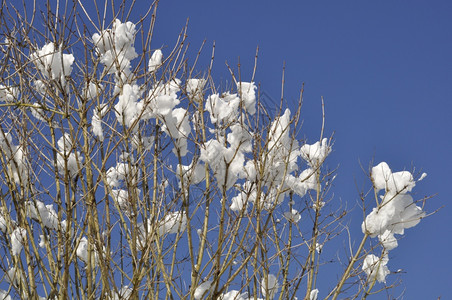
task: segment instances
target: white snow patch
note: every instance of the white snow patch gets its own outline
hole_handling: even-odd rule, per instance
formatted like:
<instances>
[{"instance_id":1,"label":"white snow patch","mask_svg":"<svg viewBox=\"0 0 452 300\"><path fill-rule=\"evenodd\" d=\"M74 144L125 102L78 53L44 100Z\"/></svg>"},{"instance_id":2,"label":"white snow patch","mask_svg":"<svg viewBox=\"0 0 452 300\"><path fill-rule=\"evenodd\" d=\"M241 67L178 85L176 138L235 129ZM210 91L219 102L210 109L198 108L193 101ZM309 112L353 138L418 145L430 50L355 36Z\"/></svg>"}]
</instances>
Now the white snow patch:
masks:
<instances>
[{"instance_id":1,"label":"white snow patch","mask_svg":"<svg viewBox=\"0 0 452 300\"><path fill-rule=\"evenodd\" d=\"M161 50L159 49L158 49L154 51L150 59L148 64L148 68L149 72L154 72L162 63L163 54Z\"/></svg>"},{"instance_id":2,"label":"white snow patch","mask_svg":"<svg viewBox=\"0 0 452 300\"><path fill-rule=\"evenodd\" d=\"M39 50L31 54L31 60L33 61L40 72L49 79L60 80L64 87L65 81L65 77L70 75L72 71L72 65L75 59L72 54L62 54L61 44L57 50L55 45L52 41L44 46Z\"/></svg>"},{"instance_id":3,"label":"white snow patch","mask_svg":"<svg viewBox=\"0 0 452 300\"><path fill-rule=\"evenodd\" d=\"M271 274L268 274L267 278L263 277L261 283L261 291L262 293L266 299L274 299L275 296L279 289L279 284L277 279L275 275Z\"/></svg>"},{"instance_id":4,"label":"white snow patch","mask_svg":"<svg viewBox=\"0 0 452 300\"><path fill-rule=\"evenodd\" d=\"M11 251L13 255L19 255L21 251L26 238L26 229L18 227L12 232L11 237Z\"/></svg>"},{"instance_id":5,"label":"white snow patch","mask_svg":"<svg viewBox=\"0 0 452 300\"><path fill-rule=\"evenodd\" d=\"M386 277L390 272L387 266L388 260L387 255L380 259L380 258L372 254L370 254L365 257L362 269L368 276L368 282L372 282L376 279L379 283L386 282Z\"/></svg>"},{"instance_id":6,"label":"white snow patch","mask_svg":"<svg viewBox=\"0 0 452 300\"><path fill-rule=\"evenodd\" d=\"M300 152L302 158L314 169L319 167L323 163L325 159L331 151L331 147L328 145L328 141L325 137L322 141L319 141L311 145L306 144L301 147Z\"/></svg>"}]
</instances>

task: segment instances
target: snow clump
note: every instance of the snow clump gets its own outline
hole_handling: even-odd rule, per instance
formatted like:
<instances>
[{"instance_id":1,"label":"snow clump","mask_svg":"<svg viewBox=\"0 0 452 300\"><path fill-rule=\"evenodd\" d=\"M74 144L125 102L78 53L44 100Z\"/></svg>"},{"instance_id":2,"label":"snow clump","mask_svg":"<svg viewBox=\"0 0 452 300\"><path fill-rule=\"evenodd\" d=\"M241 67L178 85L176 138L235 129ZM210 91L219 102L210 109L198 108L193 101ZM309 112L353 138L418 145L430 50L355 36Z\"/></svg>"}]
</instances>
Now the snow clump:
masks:
<instances>
[{"instance_id":1,"label":"snow clump","mask_svg":"<svg viewBox=\"0 0 452 300\"><path fill-rule=\"evenodd\" d=\"M61 175L63 175L68 171L70 177L77 175L79 168L83 161L83 157L81 155L79 151L72 152L73 146L71 138L68 133L64 133L64 135L59 139L57 143L59 151L57 154L57 168Z\"/></svg>"},{"instance_id":2,"label":"snow clump","mask_svg":"<svg viewBox=\"0 0 452 300\"><path fill-rule=\"evenodd\" d=\"M0 130L0 149L5 155L7 159L13 161L13 163L8 164L8 171L9 176L13 178L16 184L20 184L22 180L22 185L26 185L28 181L27 168L27 162L23 147L19 145L14 145L12 140L12 136L8 133L4 134L4 130Z\"/></svg>"},{"instance_id":3,"label":"snow clump","mask_svg":"<svg viewBox=\"0 0 452 300\"><path fill-rule=\"evenodd\" d=\"M318 296L318 294L319 290L317 289L313 289L310 293L310 300L317 300Z\"/></svg>"},{"instance_id":4,"label":"snow clump","mask_svg":"<svg viewBox=\"0 0 452 300\"><path fill-rule=\"evenodd\" d=\"M52 205L46 205L42 202L36 199L35 202L27 201L26 205L29 217L38 221L42 221L42 223L45 227L50 229L57 230L58 226L58 216Z\"/></svg>"},{"instance_id":5,"label":"snow clump","mask_svg":"<svg viewBox=\"0 0 452 300\"><path fill-rule=\"evenodd\" d=\"M372 168L371 176L376 192L383 190L385 191L384 195L380 196L381 202L366 218L362 225L362 229L363 233L368 233L372 237L380 236L380 240L387 241L388 245L394 245L393 234L404 234L405 229L413 227L418 224L423 217L425 217L425 212L418 206L414 202L412 196L408 194L416 184L411 173L405 171L393 173L385 162L383 162Z\"/></svg>"},{"instance_id":6,"label":"snow clump","mask_svg":"<svg viewBox=\"0 0 452 300\"><path fill-rule=\"evenodd\" d=\"M300 152L303 159L313 168L317 168L320 166L331 151L331 147L328 145L328 141L325 137L322 141L319 141L312 145L310 145L306 144L301 147Z\"/></svg>"},{"instance_id":7,"label":"snow clump","mask_svg":"<svg viewBox=\"0 0 452 300\"><path fill-rule=\"evenodd\" d=\"M279 284L277 279L275 275L271 274L268 274L267 278L263 277L261 283L261 291L263 295L264 295L266 299L274 299L275 296L279 289Z\"/></svg>"},{"instance_id":8,"label":"snow clump","mask_svg":"<svg viewBox=\"0 0 452 300\"><path fill-rule=\"evenodd\" d=\"M13 255L19 255L21 251L26 238L26 229L18 227L12 232L11 237L11 251Z\"/></svg>"},{"instance_id":9,"label":"snow clump","mask_svg":"<svg viewBox=\"0 0 452 300\"><path fill-rule=\"evenodd\" d=\"M100 62L103 63L109 74L114 73L119 73L123 76L116 79L121 79L124 83L131 74L131 66L130 61L138 56L135 50L134 45L136 29L134 24L131 22L122 23L120 20L116 19L113 24L112 29L107 29L93 35L92 40L100 57Z\"/></svg>"},{"instance_id":10,"label":"snow clump","mask_svg":"<svg viewBox=\"0 0 452 300\"><path fill-rule=\"evenodd\" d=\"M50 42L42 47L41 49L31 54L31 61L33 61L38 69L43 75L49 79L56 80L60 80L64 87L65 85L65 77L70 75L72 71L72 65L75 59L72 54L63 54L61 44L57 50L53 42Z\"/></svg>"},{"instance_id":11,"label":"snow clump","mask_svg":"<svg viewBox=\"0 0 452 300\"><path fill-rule=\"evenodd\" d=\"M292 222L297 223L301 218L300 214L297 210L293 209L290 210L292 211L286 212L284 213L284 217L288 220Z\"/></svg>"},{"instance_id":12,"label":"snow clump","mask_svg":"<svg viewBox=\"0 0 452 300\"><path fill-rule=\"evenodd\" d=\"M16 101L17 101L19 93L19 88L15 87L7 86L0 84L0 102L4 102L9 103Z\"/></svg>"},{"instance_id":13,"label":"snow clump","mask_svg":"<svg viewBox=\"0 0 452 300\"><path fill-rule=\"evenodd\" d=\"M160 49L156 49L158 50L155 50L150 59L148 64L148 68L149 72L154 72L162 63L163 54L161 50Z\"/></svg>"},{"instance_id":14,"label":"snow clump","mask_svg":"<svg viewBox=\"0 0 452 300\"><path fill-rule=\"evenodd\" d=\"M80 241L76 251L77 257L81 260L86 264L88 264L88 241L86 237L83 237ZM97 267L98 263L98 253L93 249L92 249L94 252L94 263Z\"/></svg>"},{"instance_id":15,"label":"snow clump","mask_svg":"<svg viewBox=\"0 0 452 300\"><path fill-rule=\"evenodd\" d=\"M365 257L362 269L367 275L369 283L375 281L376 279L379 283L386 282L386 277L390 272L387 266L388 260L388 256L383 256L381 259L373 254L370 254Z\"/></svg>"},{"instance_id":16,"label":"snow clump","mask_svg":"<svg viewBox=\"0 0 452 300\"><path fill-rule=\"evenodd\" d=\"M197 96L202 96L203 90L207 82L206 79L202 79L189 79L187 80L186 89L187 92L189 97L191 98L195 98Z\"/></svg>"},{"instance_id":17,"label":"snow clump","mask_svg":"<svg viewBox=\"0 0 452 300\"><path fill-rule=\"evenodd\" d=\"M384 194L380 196L380 202L377 207L373 208L362 224L362 229L363 233L368 234L372 237L378 237L380 242L384 249L384 255L381 259L372 254L366 257L362 268L368 276L368 280L372 281L376 279L379 282L385 282L386 275L390 273L387 267L388 259L387 253L398 246L398 242L395 234L403 235L406 228L415 227L426 214L421 207L417 206L409 192L415 187L416 182L410 172L406 171L397 172L393 173L386 162L382 162L371 169L371 177L376 194L383 190ZM426 175L425 173L421 177L421 181Z\"/></svg>"},{"instance_id":18,"label":"snow clump","mask_svg":"<svg viewBox=\"0 0 452 300\"><path fill-rule=\"evenodd\" d=\"M194 293L194 298L197 300L202 299L203 295L206 293L208 293L208 291L211 287L212 283L212 280L210 280L204 282L197 287Z\"/></svg>"}]
</instances>

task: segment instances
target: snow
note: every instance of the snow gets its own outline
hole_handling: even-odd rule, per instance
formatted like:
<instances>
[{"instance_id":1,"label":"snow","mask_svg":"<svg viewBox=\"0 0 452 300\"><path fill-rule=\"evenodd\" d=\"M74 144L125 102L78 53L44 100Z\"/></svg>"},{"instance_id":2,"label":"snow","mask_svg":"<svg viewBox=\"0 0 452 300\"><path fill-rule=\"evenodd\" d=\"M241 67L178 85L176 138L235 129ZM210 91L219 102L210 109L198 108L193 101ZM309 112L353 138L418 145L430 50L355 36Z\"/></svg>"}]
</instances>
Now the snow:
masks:
<instances>
[{"instance_id":1,"label":"snow","mask_svg":"<svg viewBox=\"0 0 452 300\"><path fill-rule=\"evenodd\" d=\"M0 102L4 102L9 103L13 102L18 101L19 92L20 92L19 88L10 86L5 86L1 84L0 85Z\"/></svg>"},{"instance_id":2,"label":"snow","mask_svg":"<svg viewBox=\"0 0 452 300\"><path fill-rule=\"evenodd\" d=\"M40 248L45 248L45 236L43 235L39 235L40 239L39 244L38 244Z\"/></svg>"},{"instance_id":3,"label":"snow","mask_svg":"<svg viewBox=\"0 0 452 300\"><path fill-rule=\"evenodd\" d=\"M45 227L50 229L57 230L59 222L58 221L58 216L52 205L46 205L42 202L38 200L33 201L27 201L26 205L28 212L28 216L42 223Z\"/></svg>"},{"instance_id":4,"label":"snow","mask_svg":"<svg viewBox=\"0 0 452 300\"><path fill-rule=\"evenodd\" d=\"M76 251L76 253L79 259L80 259L84 262L87 263L88 259L88 242L85 236L80 241Z\"/></svg>"},{"instance_id":5,"label":"snow","mask_svg":"<svg viewBox=\"0 0 452 300\"><path fill-rule=\"evenodd\" d=\"M187 138L191 131L191 129L188 118L188 113L186 109L182 108L175 108L171 113L171 114L163 117L164 123L162 130L166 133L172 138L174 145L173 151L176 155L178 150L181 157L184 157L187 153Z\"/></svg>"},{"instance_id":6,"label":"snow","mask_svg":"<svg viewBox=\"0 0 452 300\"><path fill-rule=\"evenodd\" d=\"M159 230L160 235L171 234L172 234L185 231L187 224L187 218L185 212L177 211L178 212L174 212L166 214L164 218L160 221Z\"/></svg>"},{"instance_id":7,"label":"snow","mask_svg":"<svg viewBox=\"0 0 452 300\"><path fill-rule=\"evenodd\" d=\"M194 98L200 96L201 98L203 94L203 90L207 82L206 79L200 78L202 79L198 79L192 78L193 79L188 79L186 85L186 89L187 93L190 98Z\"/></svg>"},{"instance_id":8,"label":"snow","mask_svg":"<svg viewBox=\"0 0 452 300\"><path fill-rule=\"evenodd\" d=\"M7 132L5 135L3 130L0 130L0 147L5 150L8 146L12 144L12 138L11 134Z\"/></svg>"},{"instance_id":9,"label":"snow","mask_svg":"<svg viewBox=\"0 0 452 300\"><path fill-rule=\"evenodd\" d=\"M328 140L325 138L317 142L312 145L306 144L302 146L300 150L301 156L313 169L317 168L320 166L331 151L331 147L328 144Z\"/></svg>"},{"instance_id":10,"label":"snow","mask_svg":"<svg viewBox=\"0 0 452 300\"><path fill-rule=\"evenodd\" d=\"M63 232L66 232L68 226L68 222L67 220L63 220L62 222L61 220L61 227ZM73 233L72 228L69 228L70 232L71 237Z\"/></svg>"},{"instance_id":11,"label":"snow","mask_svg":"<svg viewBox=\"0 0 452 300\"><path fill-rule=\"evenodd\" d=\"M284 215L285 218L290 221L296 223L301 219L300 213L296 210L295 209L291 209L291 211L285 212Z\"/></svg>"},{"instance_id":12,"label":"snow","mask_svg":"<svg viewBox=\"0 0 452 300\"><path fill-rule=\"evenodd\" d=\"M27 175L26 156L24 153L23 148L20 146L11 145L11 151L13 155L13 159L14 163L9 165L10 169L11 167L12 176L17 184L20 184L21 180L24 185L25 185L27 181L28 177Z\"/></svg>"},{"instance_id":13,"label":"snow","mask_svg":"<svg viewBox=\"0 0 452 300\"><path fill-rule=\"evenodd\" d=\"M237 180L245 176L244 169L245 158L244 153L246 149L246 143L242 143L238 150L233 147L225 147L217 139L212 139L207 141L201 149L200 160L208 164L212 170L217 182L219 188L226 187L224 188L229 189L235 184ZM244 149L241 148L245 145Z\"/></svg>"},{"instance_id":14,"label":"snow","mask_svg":"<svg viewBox=\"0 0 452 300\"><path fill-rule=\"evenodd\" d=\"M112 195L113 199L117 202L120 209L126 213L130 213L129 208L130 210L129 203L129 194L127 190L120 189L118 190L112 190Z\"/></svg>"},{"instance_id":15,"label":"snow","mask_svg":"<svg viewBox=\"0 0 452 300\"><path fill-rule=\"evenodd\" d=\"M220 296L219 299L222 300L245 300L250 298L245 298L247 295L247 293L245 293L241 294L240 292L236 290L234 290L227 292L227 293Z\"/></svg>"},{"instance_id":16,"label":"snow","mask_svg":"<svg viewBox=\"0 0 452 300\"><path fill-rule=\"evenodd\" d=\"M403 235L406 229L416 226L426 214L421 207L417 206L410 194L416 183L411 173L406 171L397 172L393 173L386 162L382 162L371 169L371 177L376 195L380 197L381 201L366 217L362 225L362 231L373 237L377 236L386 254L381 260L373 254L368 255L364 261L363 268L371 282L375 277L378 282L385 282L385 278L389 271L386 265L388 262L387 252L398 247L398 241L394 234ZM383 196L378 192L384 191ZM426 175L421 175L422 180Z\"/></svg>"},{"instance_id":17,"label":"snow","mask_svg":"<svg viewBox=\"0 0 452 300\"><path fill-rule=\"evenodd\" d=\"M286 109L283 115L277 118L273 121L269 132L267 148L267 162L265 174L267 175L265 179L268 185L272 185L275 183L281 183L284 179L284 174L289 174L298 169L297 161L299 156L298 141L292 138L290 135L291 114L289 109Z\"/></svg>"},{"instance_id":18,"label":"snow","mask_svg":"<svg viewBox=\"0 0 452 300\"><path fill-rule=\"evenodd\" d=\"M70 75L72 71L72 65L75 59L72 54L62 54L61 44L57 50L54 43L50 42L42 47L41 49L31 54L31 59L35 64L38 69L43 75L49 79L60 80L64 86L65 81L65 77Z\"/></svg>"},{"instance_id":19,"label":"snow","mask_svg":"<svg viewBox=\"0 0 452 300\"><path fill-rule=\"evenodd\" d=\"M253 160L249 160L245 163L244 170L245 178L249 181L253 181L256 179L257 173L255 163Z\"/></svg>"},{"instance_id":20,"label":"snow","mask_svg":"<svg viewBox=\"0 0 452 300\"><path fill-rule=\"evenodd\" d=\"M233 211L241 211L245 205L247 200L247 197L245 193L243 191L236 196L231 199L232 204L231 202L230 209Z\"/></svg>"},{"instance_id":21,"label":"snow","mask_svg":"<svg viewBox=\"0 0 452 300\"><path fill-rule=\"evenodd\" d=\"M7 222L2 214L0 212L0 231L3 231L1 232L6 233L7 231Z\"/></svg>"},{"instance_id":22,"label":"snow","mask_svg":"<svg viewBox=\"0 0 452 300\"><path fill-rule=\"evenodd\" d=\"M26 163L27 159L24 150L21 146L14 146L13 149L14 156L13 159L15 163L12 167L13 176L15 180L16 183L19 183L21 180L24 185L25 185L28 179L27 172L27 165Z\"/></svg>"},{"instance_id":23,"label":"snow","mask_svg":"<svg viewBox=\"0 0 452 300\"><path fill-rule=\"evenodd\" d=\"M365 257L362 269L367 275L368 277L368 282L372 282L376 279L379 283L386 282L386 276L391 273L386 265L388 261L388 257L384 256L380 260L380 258L372 254L370 254Z\"/></svg>"},{"instance_id":24,"label":"snow","mask_svg":"<svg viewBox=\"0 0 452 300\"><path fill-rule=\"evenodd\" d=\"M375 237L379 234L383 234L387 229L391 223L392 219L394 218L395 212L390 206L384 206L380 209L374 207L372 211L369 215L368 214L365 220L362 224L362 229L363 233L368 232L371 237Z\"/></svg>"},{"instance_id":25,"label":"snow","mask_svg":"<svg viewBox=\"0 0 452 300\"><path fill-rule=\"evenodd\" d=\"M393 173L389 167L386 162L382 162L376 166L372 168L371 175L372 180L375 188L377 192L383 189L387 192L392 195L399 193L405 193L410 192L415 185L415 182L410 172L404 171Z\"/></svg>"},{"instance_id":26,"label":"snow","mask_svg":"<svg viewBox=\"0 0 452 300\"><path fill-rule=\"evenodd\" d=\"M196 163L192 161L193 162L189 165L180 165L178 164L176 168L179 181L183 178L185 187L187 188L187 185L196 184L198 184L205 179L205 166L202 164L198 163L197 162L195 166L192 166ZM181 188L182 187L179 182L179 187Z\"/></svg>"},{"instance_id":27,"label":"snow","mask_svg":"<svg viewBox=\"0 0 452 300\"><path fill-rule=\"evenodd\" d=\"M34 88L36 92L42 96L44 96L46 93L47 87L46 89L46 84L41 80L35 80L33 84L34 84Z\"/></svg>"},{"instance_id":28,"label":"snow","mask_svg":"<svg viewBox=\"0 0 452 300\"><path fill-rule=\"evenodd\" d=\"M275 118L271 126L268 147L269 150L272 151L279 146L284 146L290 143L290 138L289 134L290 128L290 110L287 108L282 116Z\"/></svg>"},{"instance_id":29,"label":"snow","mask_svg":"<svg viewBox=\"0 0 452 300\"><path fill-rule=\"evenodd\" d=\"M310 293L310 299L308 300L317 300L319 290L317 289L313 289Z\"/></svg>"},{"instance_id":30,"label":"snow","mask_svg":"<svg viewBox=\"0 0 452 300\"><path fill-rule=\"evenodd\" d=\"M138 117L141 111L141 108L138 101L142 94L138 85L125 84L122 89L122 91L118 99L118 103L114 106L115 110L115 114L119 123L124 125L130 128L133 123Z\"/></svg>"},{"instance_id":31,"label":"snow","mask_svg":"<svg viewBox=\"0 0 452 300\"><path fill-rule=\"evenodd\" d=\"M34 107L30 107L30 109L32 116L41 121L46 122L45 114L40 104L36 103L32 103Z\"/></svg>"},{"instance_id":32,"label":"snow","mask_svg":"<svg viewBox=\"0 0 452 300\"><path fill-rule=\"evenodd\" d=\"M88 100L94 100L98 98L101 94L104 89L103 85L99 83L90 82L85 88L86 95Z\"/></svg>"},{"instance_id":33,"label":"snow","mask_svg":"<svg viewBox=\"0 0 452 300\"><path fill-rule=\"evenodd\" d=\"M141 148L145 151L148 151L153 147L155 138L153 137L155 136L141 136L136 132L135 132L132 137L132 145L133 149L138 149L139 145L141 144L143 148Z\"/></svg>"},{"instance_id":34,"label":"snow","mask_svg":"<svg viewBox=\"0 0 452 300\"><path fill-rule=\"evenodd\" d=\"M0 150L6 155L7 159L12 161L12 163L8 163L8 172L9 176L13 178L17 185L21 183L24 185L26 185L28 181L27 168L27 161L26 156L22 147L18 145L14 145L12 140L12 136L7 132L5 136L2 129L0 132Z\"/></svg>"},{"instance_id":35,"label":"snow","mask_svg":"<svg viewBox=\"0 0 452 300\"><path fill-rule=\"evenodd\" d=\"M275 275L271 274L268 274L267 278L263 277L261 283L261 291L265 298L266 299L274 299L275 296L279 289L279 284L277 279Z\"/></svg>"},{"instance_id":36,"label":"snow","mask_svg":"<svg viewBox=\"0 0 452 300\"><path fill-rule=\"evenodd\" d=\"M72 149L73 144L70 136L68 133L66 133L58 140L57 144L59 148L60 151L65 152L70 152Z\"/></svg>"},{"instance_id":37,"label":"snow","mask_svg":"<svg viewBox=\"0 0 452 300\"><path fill-rule=\"evenodd\" d=\"M150 59L148 64L148 68L149 72L154 72L162 63L163 54L161 50L160 49L156 49L158 50L155 50Z\"/></svg>"},{"instance_id":38,"label":"snow","mask_svg":"<svg viewBox=\"0 0 452 300\"><path fill-rule=\"evenodd\" d=\"M417 181L420 181L424 179L427 175L427 173L423 172L425 173L422 173L420 177Z\"/></svg>"},{"instance_id":39,"label":"snow","mask_svg":"<svg viewBox=\"0 0 452 300\"><path fill-rule=\"evenodd\" d=\"M401 194L391 197L385 197L385 201L380 208L373 208L372 212L367 216L365 222L363 222L362 227L363 232L368 232L373 238L377 235L382 234L387 230L397 234L404 234L404 229L411 228L418 224L425 214L420 207L416 206L411 196L406 194Z\"/></svg>"},{"instance_id":40,"label":"snow","mask_svg":"<svg viewBox=\"0 0 452 300\"><path fill-rule=\"evenodd\" d=\"M135 34L136 32L135 25L131 22L122 23L120 20L116 19L113 24L112 29L107 29L93 35L92 38L94 44L100 57L100 61L104 64L108 73L120 72L123 77L117 79L119 81L126 82L126 80L130 75L130 70L131 66L130 61L138 56L133 45L135 40Z\"/></svg>"},{"instance_id":41,"label":"snow","mask_svg":"<svg viewBox=\"0 0 452 300\"><path fill-rule=\"evenodd\" d=\"M224 164L223 153L225 148L218 140L212 139L205 143L205 145L201 149L200 160L210 165L217 177L219 182L224 181L224 177L219 173L224 173L225 170L222 170L225 168Z\"/></svg>"},{"instance_id":42,"label":"snow","mask_svg":"<svg viewBox=\"0 0 452 300\"><path fill-rule=\"evenodd\" d=\"M288 174L285 180L285 185L289 188L295 193L302 198L309 190L315 190L317 186L317 181L315 171L312 169L305 169L298 177Z\"/></svg>"},{"instance_id":43,"label":"snow","mask_svg":"<svg viewBox=\"0 0 452 300\"><path fill-rule=\"evenodd\" d=\"M285 197L286 197L287 191L281 191L283 190L280 185L271 187L263 200L264 209L271 210L282 203Z\"/></svg>"},{"instance_id":44,"label":"snow","mask_svg":"<svg viewBox=\"0 0 452 300\"><path fill-rule=\"evenodd\" d=\"M18 227L16 227L12 233L11 236L11 249L12 255L16 255L20 254L21 251L26 238L26 229Z\"/></svg>"},{"instance_id":45,"label":"snow","mask_svg":"<svg viewBox=\"0 0 452 300\"><path fill-rule=\"evenodd\" d=\"M136 243L138 247L138 249L142 251L144 249L149 245L149 241L153 231L153 226L149 220L147 220L145 224L141 222L137 224L138 233L136 239Z\"/></svg>"},{"instance_id":46,"label":"snow","mask_svg":"<svg viewBox=\"0 0 452 300\"><path fill-rule=\"evenodd\" d=\"M323 248L323 244L316 243L316 251L319 255L321 253Z\"/></svg>"},{"instance_id":47,"label":"snow","mask_svg":"<svg viewBox=\"0 0 452 300\"><path fill-rule=\"evenodd\" d=\"M256 112L256 98L255 91L257 87L255 86L253 82L238 82L237 86L239 93L247 112L251 115L254 115Z\"/></svg>"},{"instance_id":48,"label":"snow","mask_svg":"<svg viewBox=\"0 0 452 300\"><path fill-rule=\"evenodd\" d=\"M202 299L202 297L205 293L207 294L209 289L211 288L212 282L211 280L207 281L206 281L199 285L195 290L194 294L194 298L197 300Z\"/></svg>"},{"instance_id":49,"label":"snow","mask_svg":"<svg viewBox=\"0 0 452 300\"><path fill-rule=\"evenodd\" d=\"M220 97L219 94L215 94L208 96L205 106L205 108L210 114L210 119L212 123L230 123L237 119L239 113L238 110L240 103L240 98L235 94L231 94L227 92Z\"/></svg>"},{"instance_id":50,"label":"snow","mask_svg":"<svg viewBox=\"0 0 452 300\"><path fill-rule=\"evenodd\" d=\"M132 289L128 286L126 285L121 288L117 294L115 291L113 298L113 300L116 300L129 299L132 293Z\"/></svg>"},{"instance_id":51,"label":"snow","mask_svg":"<svg viewBox=\"0 0 452 300\"><path fill-rule=\"evenodd\" d=\"M231 132L227 134L227 140L230 145L231 148L235 150L235 149L239 149L244 152L251 152L252 150L252 136L249 131L249 130L245 125L238 123L234 123L228 128L232 131Z\"/></svg>"},{"instance_id":52,"label":"snow","mask_svg":"<svg viewBox=\"0 0 452 300\"><path fill-rule=\"evenodd\" d=\"M129 172L129 167L127 163L122 162L118 162L115 167L111 167L107 170L106 174L107 180L107 184L111 187L119 187L120 185L120 181L122 181L126 179L126 177Z\"/></svg>"},{"instance_id":53,"label":"snow","mask_svg":"<svg viewBox=\"0 0 452 300\"><path fill-rule=\"evenodd\" d=\"M393 233L389 230L385 230L383 233L378 236L380 242L387 251L391 250L397 247L398 245L397 239L395 238L394 233Z\"/></svg>"},{"instance_id":54,"label":"snow","mask_svg":"<svg viewBox=\"0 0 452 300\"><path fill-rule=\"evenodd\" d=\"M291 118L290 117L291 113L289 109L286 109L283 115L279 117L275 118L275 119L272 123L269 135L269 139L268 146L269 151L274 152L280 147L289 145L291 140L289 135Z\"/></svg>"},{"instance_id":55,"label":"snow","mask_svg":"<svg viewBox=\"0 0 452 300\"><path fill-rule=\"evenodd\" d=\"M238 211L242 210L245 205L247 201L253 203L255 202L257 192L256 189L256 185L255 185L251 182L252 181L246 180L242 186L242 188L238 195L232 198L231 201L230 209L234 211Z\"/></svg>"},{"instance_id":56,"label":"snow","mask_svg":"<svg viewBox=\"0 0 452 300\"><path fill-rule=\"evenodd\" d=\"M88 241L86 237L82 237L79 243L76 251L77 257L81 260L86 264L88 263ZM98 255L93 248L94 256L94 262L93 262L96 266L98 263Z\"/></svg>"},{"instance_id":57,"label":"snow","mask_svg":"<svg viewBox=\"0 0 452 300\"><path fill-rule=\"evenodd\" d=\"M381 195L381 202L379 206L373 209L362 224L362 231L369 233L371 237L378 236L383 246L388 250L392 250L398 245L394 234L404 234L405 229L413 227L419 223L422 218L426 215L419 206L416 205L411 195L408 194L416 184L411 173L405 171L393 173L386 163L383 162L372 168L371 176L376 192L384 190L384 195Z\"/></svg>"},{"instance_id":58,"label":"snow","mask_svg":"<svg viewBox=\"0 0 452 300\"><path fill-rule=\"evenodd\" d=\"M14 267L11 267L7 272L5 278L6 281L11 284L17 286L18 284L18 272L19 274L19 276L22 278L21 274L19 272L21 272Z\"/></svg>"},{"instance_id":59,"label":"snow","mask_svg":"<svg viewBox=\"0 0 452 300\"><path fill-rule=\"evenodd\" d=\"M106 106L98 106L93 109L93 114L91 122L93 134L101 141L105 140L104 139L103 131L102 126L102 118L106 115L108 107Z\"/></svg>"},{"instance_id":60,"label":"snow","mask_svg":"<svg viewBox=\"0 0 452 300\"><path fill-rule=\"evenodd\" d=\"M158 117L165 116L171 113L174 108L180 103L180 101L177 94L180 90L180 83L181 83L179 79L173 79L168 82L156 84L149 92L146 98L146 113L148 114L143 117L145 118Z\"/></svg>"},{"instance_id":61,"label":"snow","mask_svg":"<svg viewBox=\"0 0 452 300\"><path fill-rule=\"evenodd\" d=\"M65 133L57 142L58 148L60 152L57 155L57 167L59 172L63 175L68 171L70 177L74 177L73 176L77 175L79 169L79 165L81 165L83 161L83 157L81 155L79 151L72 153L72 140L69 134Z\"/></svg>"},{"instance_id":62,"label":"snow","mask_svg":"<svg viewBox=\"0 0 452 300\"><path fill-rule=\"evenodd\" d=\"M187 223L187 218L185 212L179 211L173 212L167 212L165 216L157 222L160 237L170 234L182 233L186 229ZM144 250L149 244L149 240L154 237L153 232L154 232L155 224L151 223L151 219L149 219L144 223L138 223L137 227L138 231L136 242L140 250Z\"/></svg>"},{"instance_id":63,"label":"snow","mask_svg":"<svg viewBox=\"0 0 452 300\"><path fill-rule=\"evenodd\" d=\"M2 208L0 208L0 231L4 233L10 233L15 226L16 226L16 222L15 221L11 219L11 215L10 214L6 209ZM10 224L8 224L8 222L9 220Z\"/></svg>"},{"instance_id":64,"label":"snow","mask_svg":"<svg viewBox=\"0 0 452 300\"><path fill-rule=\"evenodd\" d=\"M8 292L4 290L0 290L0 300L10 300L12 299Z\"/></svg>"}]
</instances>

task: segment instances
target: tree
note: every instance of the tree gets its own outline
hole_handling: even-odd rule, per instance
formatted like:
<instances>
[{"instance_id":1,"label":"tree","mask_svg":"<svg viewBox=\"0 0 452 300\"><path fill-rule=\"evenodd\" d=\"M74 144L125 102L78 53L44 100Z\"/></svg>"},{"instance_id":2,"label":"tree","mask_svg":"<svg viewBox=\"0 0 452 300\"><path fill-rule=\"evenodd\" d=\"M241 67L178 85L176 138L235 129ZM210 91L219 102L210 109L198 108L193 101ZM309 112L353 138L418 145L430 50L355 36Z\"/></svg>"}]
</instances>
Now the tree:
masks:
<instances>
[{"instance_id":1,"label":"tree","mask_svg":"<svg viewBox=\"0 0 452 300\"><path fill-rule=\"evenodd\" d=\"M247 81L231 69L233 85L222 91L214 84L209 67L205 73L196 73L196 63L190 66L186 57L186 27L172 50L153 49L151 45L157 2L135 23L127 20L131 10L125 3L106 2L93 13L81 1L73 3L58 1L53 5L16 8L3 2L1 14L3 42L0 95L1 211L0 219L3 284L2 297L61 299L293 299L317 299L318 295L330 299L345 296L362 298L393 286L397 281L387 285L389 251L397 246L397 238L427 215L410 194L417 181L409 171L393 172L384 161L371 168L369 174L371 186L361 197L365 217L362 227L363 237L358 246L345 253L344 268L328 291L319 291L317 287L323 264L331 259L322 257L322 247L346 230L346 210L335 204L330 192L336 171L327 168L325 161L332 149L332 138L325 138L323 125L319 140L312 144L299 140L302 89L296 110L285 109L282 100L275 115L261 103L254 75ZM377 205L368 208L368 198L374 197ZM111 21L106 18L107 5L112 8Z\"/></svg>"}]
</instances>

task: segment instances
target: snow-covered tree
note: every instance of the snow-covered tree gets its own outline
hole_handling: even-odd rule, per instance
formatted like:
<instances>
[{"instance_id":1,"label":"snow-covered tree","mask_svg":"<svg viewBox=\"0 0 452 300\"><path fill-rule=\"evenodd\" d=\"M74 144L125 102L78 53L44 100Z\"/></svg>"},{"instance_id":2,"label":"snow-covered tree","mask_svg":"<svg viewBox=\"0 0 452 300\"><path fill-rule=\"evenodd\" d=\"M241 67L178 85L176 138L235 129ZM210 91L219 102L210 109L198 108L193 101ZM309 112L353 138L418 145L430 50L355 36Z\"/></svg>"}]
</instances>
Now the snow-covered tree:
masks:
<instances>
[{"instance_id":1,"label":"snow-covered tree","mask_svg":"<svg viewBox=\"0 0 452 300\"><path fill-rule=\"evenodd\" d=\"M398 238L427 215L410 193L424 174L416 180L409 171L393 172L384 161L369 170L369 192L363 193L363 236L359 246L340 254L344 259L336 277L323 277L323 265L328 262L340 264L334 257L324 257L323 251L334 237L346 239L346 211L338 206L331 192L335 172L325 163L333 149L332 138L326 138L323 129L318 140L307 141L300 138L300 107L287 108L270 115L261 102L256 78L238 77L231 71L233 85L220 92L211 75L212 68L196 74L186 58L186 28L172 49L156 49L152 41L157 4L153 3L140 20L131 19L127 0L118 5L108 2L94 10L82 1L57 1L45 7L36 2L18 10L4 1L1 12L0 139L0 239L1 299L315 299L344 297L366 297L376 290L392 287L390 251L398 246ZM115 17L102 19L106 6ZM371 205L365 195L375 199L376 204Z\"/></svg>"}]
</instances>

